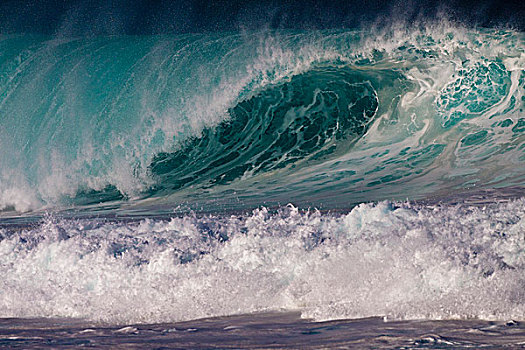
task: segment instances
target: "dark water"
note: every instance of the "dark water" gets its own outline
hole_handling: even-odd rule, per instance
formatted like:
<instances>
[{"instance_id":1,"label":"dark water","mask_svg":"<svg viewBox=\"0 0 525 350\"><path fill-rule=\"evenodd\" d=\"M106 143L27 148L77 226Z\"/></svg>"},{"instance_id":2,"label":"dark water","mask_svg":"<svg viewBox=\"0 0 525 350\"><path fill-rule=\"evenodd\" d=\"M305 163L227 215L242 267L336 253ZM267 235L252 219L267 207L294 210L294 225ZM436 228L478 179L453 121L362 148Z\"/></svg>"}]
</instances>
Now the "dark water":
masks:
<instances>
[{"instance_id":1,"label":"dark water","mask_svg":"<svg viewBox=\"0 0 525 350\"><path fill-rule=\"evenodd\" d=\"M495 349L508 348L515 349L525 347L525 327L520 323L514 321L502 322L491 322L476 320L438 321L402 321L386 322L380 318L372 318L323 322L313 322L299 318L299 313L266 313L205 319L179 323L106 326L87 323L79 320L43 319L0 319L0 346L29 349L47 347L62 349L77 347L131 349L137 348L174 349L276 349L283 348L306 349L332 348L373 349Z\"/></svg>"}]
</instances>

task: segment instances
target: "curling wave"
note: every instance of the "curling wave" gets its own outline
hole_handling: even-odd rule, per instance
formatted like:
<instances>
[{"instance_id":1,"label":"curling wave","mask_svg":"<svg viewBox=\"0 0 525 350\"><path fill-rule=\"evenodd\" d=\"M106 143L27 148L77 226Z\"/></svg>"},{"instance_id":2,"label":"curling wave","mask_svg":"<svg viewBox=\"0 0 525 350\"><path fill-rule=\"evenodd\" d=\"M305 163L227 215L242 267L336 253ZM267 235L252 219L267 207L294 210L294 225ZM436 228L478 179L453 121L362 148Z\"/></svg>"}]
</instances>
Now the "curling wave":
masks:
<instances>
[{"instance_id":1,"label":"curling wave","mask_svg":"<svg viewBox=\"0 0 525 350\"><path fill-rule=\"evenodd\" d=\"M523 156L525 61L522 32L486 29L476 30L446 26L430 26L409 32L396 30L366 34L354 31L317 31L139 37L120 37L85 39L52 39L35 36L7 36L0 38L0 110L3 118L0 133L0 208L5 211L76 207L110 202L114 205L186 205L190 208L237 209L292 202L300 206L347 207L358 202L406 198L419 199L454 191L468 191L473 188L521 187L524 179Z\"/></svg>"},{"instance_id":2,"label":"curling wave","mask_svg":"<svg viewBox=\"0 0 525 350\"><path fill-rule=\"evenodd\" d=\"M229 110L230 118L215 127L204 129L200 136L188 139L178 151L171 153L161 153L155 156L150 168L158 180L159 186L177 189L185 185L209 179L210 184L223 184L245 175L282 168L300 161L324 158L346 143L354 143L366 132L367 127L378 108L378 102L375 90L359 73L346 68L329 68L317 69L292 77L289 82L267 89L244 101Z\"/></svg>"}]
</instances>

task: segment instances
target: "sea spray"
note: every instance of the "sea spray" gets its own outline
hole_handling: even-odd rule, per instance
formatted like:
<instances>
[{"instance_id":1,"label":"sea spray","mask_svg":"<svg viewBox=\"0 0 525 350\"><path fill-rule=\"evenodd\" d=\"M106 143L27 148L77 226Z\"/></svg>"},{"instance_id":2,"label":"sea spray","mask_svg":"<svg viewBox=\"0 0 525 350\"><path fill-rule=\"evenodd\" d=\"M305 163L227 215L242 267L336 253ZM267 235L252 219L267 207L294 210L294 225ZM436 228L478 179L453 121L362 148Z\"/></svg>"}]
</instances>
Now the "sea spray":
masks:
<instances>
[{"instance_id":1,"label":"sea spray","mask_svg":"<svg viewBox=\"0 0 525 350\"><path fill-rule=\"evenodd\" d=\"M303 316L320 320L381 316L391 319L429 318L434 319L467 318L498 319L524 319L524 283L524 199L495 204L477 205L425 205L414 203L381 202L376 204L362 204L347 213L333 214L310 210L300 210L291 205L273 211L263 207L243 215L188 215L166 219L142 219L133 222L103 219L63 219L48 215L40 223L17 229L7 226L0 230L0 271L2 278L0 292L0 317L78 317L113 323L180 321L205 317L266 311L299 310Z\"/></svg>"}]
</instances>

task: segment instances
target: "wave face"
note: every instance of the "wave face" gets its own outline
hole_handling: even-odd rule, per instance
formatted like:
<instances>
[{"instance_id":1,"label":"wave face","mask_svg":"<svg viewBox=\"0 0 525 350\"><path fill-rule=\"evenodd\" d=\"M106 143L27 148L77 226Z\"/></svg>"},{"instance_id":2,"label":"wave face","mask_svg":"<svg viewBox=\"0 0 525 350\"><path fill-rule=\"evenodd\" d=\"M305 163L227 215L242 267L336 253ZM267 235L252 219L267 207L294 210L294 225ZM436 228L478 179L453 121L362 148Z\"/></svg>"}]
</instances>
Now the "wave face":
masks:
<instances>
[{"instance_id":1,"label":"wave face","mask_svg":"<svg viewBox=\"0 0 525 350\"><path fill-rule=\"evenodd\" d=\"M525 53L523 32L484 29L476 30L443 26L417 30L365 33L357 31L317 31L167 36L61 39L24 35L0 37L0 150L0 209L13 211L91 206L107 202L137 206L144 203L195 208L239 209L294 201L297 205L330 208L347 207L358 202L388 199L418 199L475 188L518 187L523 185Z\"/></svg>"},{"instance_id":2,"label":"wave face","mask_svg":"<svg viewBox=\"0 0 525 350\"><path fill-rule=\"evenodd\" d=\"M199 137L193 137L174 153L162 153L155 156L150 168L160 184L176 190L189 183L200 182L211 176L210 184L225 184L247 174L254 175L260 172L283 168L292 163L324 157L335 151L338 146L349 141L354 142L366 132L367 126L377 110L378 104L376 93L370 83L350 70L325 68L321 70L314 70L292 77L290 81L282 85L265 90L250 98L239 103L228 111L231 119L222 122L216 127L204 129Z\"/></svg>"}]
</instances>

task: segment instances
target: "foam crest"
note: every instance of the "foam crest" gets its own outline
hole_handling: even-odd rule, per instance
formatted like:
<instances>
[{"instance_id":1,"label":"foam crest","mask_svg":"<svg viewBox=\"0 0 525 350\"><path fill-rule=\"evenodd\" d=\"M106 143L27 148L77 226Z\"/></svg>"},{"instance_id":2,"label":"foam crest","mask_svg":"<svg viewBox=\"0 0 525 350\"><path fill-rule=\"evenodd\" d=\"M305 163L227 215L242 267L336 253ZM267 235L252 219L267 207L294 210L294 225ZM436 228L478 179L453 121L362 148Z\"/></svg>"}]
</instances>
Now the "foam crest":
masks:
<instances>
[{"instance_id":1,"label":"foam crest","mask_svg":"<svg viewBox=\"0 0 525 350\"><path fill-rule=\"evenodd\" d=\"M134 223L91 219L87 220L60 219L48 216L38 225L22 229L4 228L0 230L0 272L2 276L0 292L0 317L78 317L113 323L178 321L213 316L272 310L300 310L304 316L320 320L374 316L396 319L430 318L435 319L453 318L524 319L525 261L522 253L525 248L524 223L525 199L479 207L465 205L441 206L386 202L358 205L349 214L339 215L299 210L291 205L274 212L261 208L246 215L218 216L186 216L164 220L145 219Z\"/></svg>"}]
</instances>

